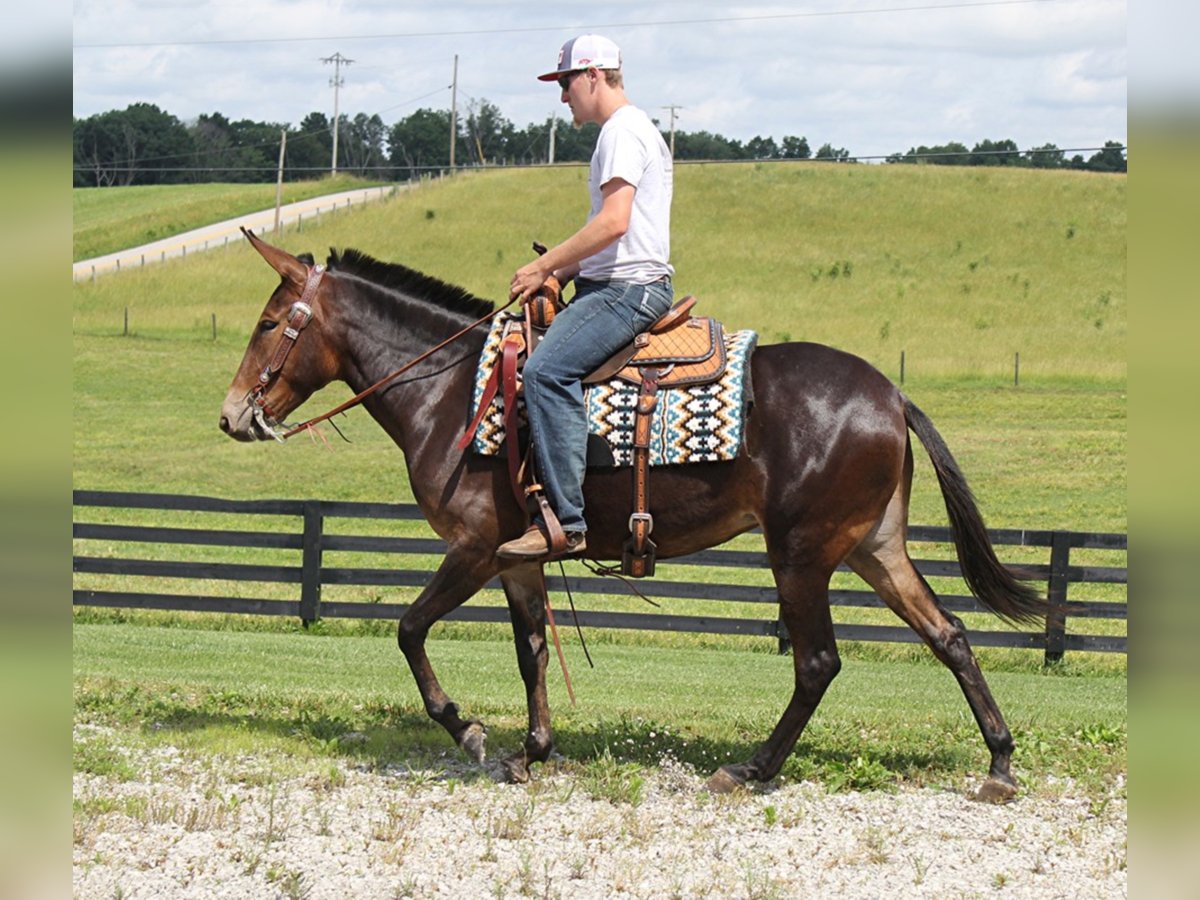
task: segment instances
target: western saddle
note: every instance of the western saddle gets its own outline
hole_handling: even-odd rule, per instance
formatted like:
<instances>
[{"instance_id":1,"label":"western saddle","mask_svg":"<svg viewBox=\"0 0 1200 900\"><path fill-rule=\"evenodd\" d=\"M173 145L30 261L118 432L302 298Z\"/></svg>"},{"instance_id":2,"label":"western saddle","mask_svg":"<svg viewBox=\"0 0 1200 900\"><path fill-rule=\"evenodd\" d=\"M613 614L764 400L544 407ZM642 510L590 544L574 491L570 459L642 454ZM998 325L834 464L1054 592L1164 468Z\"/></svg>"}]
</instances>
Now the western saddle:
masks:
<instances>
[{"instance_id":1,"label":"western saddle","mask_svg":"<svg viewBox=\"0 0 1200 900\"><path fill-rule=\"evenodd\" d=\"M665 315L583 380L585 384L603 383L615 378L636 386L638 392L634 425L632 511L629 520L630 535L623 547L621 572L633 578L654 575L656 545L650 538L654 525L649 509L649 468L652 418L660 389L708 384L721 378L727 365L723 325L713 318L691 315L697 299L690 295L676 302ZM531 500L546 522L553 559L566 545L566 538L533 473L533 458L527 447L524 460L519 450L517 399L520 388L520 372L527 354L534 351L562 304L558 301L558 286L555 281L528 301L522 313L505 320L497 362L486 385L476 415L459 442L460 449L466 449L497 392L502 392L509 475L516 499L527 509Z\"/></svg>"}]
</instances>

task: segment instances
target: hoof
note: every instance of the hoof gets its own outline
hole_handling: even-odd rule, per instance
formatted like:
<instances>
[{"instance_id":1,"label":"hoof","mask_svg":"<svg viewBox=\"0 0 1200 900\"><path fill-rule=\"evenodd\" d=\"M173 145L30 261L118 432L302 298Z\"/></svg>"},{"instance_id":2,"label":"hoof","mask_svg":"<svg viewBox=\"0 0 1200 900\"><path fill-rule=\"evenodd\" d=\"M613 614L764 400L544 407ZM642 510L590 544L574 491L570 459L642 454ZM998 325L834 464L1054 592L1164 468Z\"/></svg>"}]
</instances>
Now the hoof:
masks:
<instances>
[{"instance_id":1,"label":"hoof","mask_svg":"<svg viewBox=\"0 0 1200 900\"><path fill-rule=\"evenodd\" d=\"M1017 790L1015 785L1001 781L995 778L988 778L981 787L975 797L976 801L995 804L1002 804L1010 802L1016 796Z\"/></svg>"},{"instance_id":2,"label":"hoof","mask_svg":"<svg viewBox=\"0 0 1200 900\"><path fill-rule=\"evenodd\" d=\"M477 722L471 722L459 737L459 745L475 763L483 763L486 753L485 748L486 730L482 724Z\"/></svg>"},{"instance_id":3,"label":"hoof","mask_svg":"<svg viewBox=\"0 0 1200 900\"><path fill-rule=\"evenodd\" d=\"M502 760L501 769L506 782L512 784L523 784L528 782L530 778L530 772L524 752L520 752Z\"/></svg>"},{"instance_id":4,"label":"hoof","mask_svg":"<svg viewBox=\"0 0 1200 900\"><path fill-rule=\"evenodd\" d=\"M744 787L744 784L732 775L725 768L720 768L709 779L706 784L706 788L710 793L719 794L727 794Z\"/></svg>"}]
</instances>

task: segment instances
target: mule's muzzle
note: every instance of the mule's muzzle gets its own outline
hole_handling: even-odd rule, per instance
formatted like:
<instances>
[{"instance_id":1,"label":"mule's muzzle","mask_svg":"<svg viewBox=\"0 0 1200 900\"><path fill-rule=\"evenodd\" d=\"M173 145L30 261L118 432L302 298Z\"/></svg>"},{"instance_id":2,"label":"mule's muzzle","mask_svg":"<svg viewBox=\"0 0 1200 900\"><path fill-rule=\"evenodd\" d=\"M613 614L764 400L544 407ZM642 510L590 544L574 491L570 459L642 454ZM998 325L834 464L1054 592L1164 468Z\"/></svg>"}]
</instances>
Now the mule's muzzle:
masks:
<instances>
[{"instance_id":1,"label":"mule's muzzle","mask_svg":"<svg viewBox=\"0 0 1200 900\"><path fill-rule=\"evenodd\" d=\"M254 414L253 408L243 397L235 401L227 400L222 409L219 422L219 426L222 432L234 439L243 442L250 442L266 440L272 436L261 428Z\"/></svg>"}]
</instances>

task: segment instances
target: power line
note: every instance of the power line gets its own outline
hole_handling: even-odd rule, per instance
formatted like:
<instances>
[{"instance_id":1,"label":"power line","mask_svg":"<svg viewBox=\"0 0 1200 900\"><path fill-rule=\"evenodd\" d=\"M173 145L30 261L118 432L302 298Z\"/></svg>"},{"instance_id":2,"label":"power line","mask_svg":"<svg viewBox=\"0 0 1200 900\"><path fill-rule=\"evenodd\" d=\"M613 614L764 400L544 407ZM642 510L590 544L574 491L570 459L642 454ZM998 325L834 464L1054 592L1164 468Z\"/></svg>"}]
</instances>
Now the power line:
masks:
<instances>
[{"instance_id":1,"label":"power line","mask_svg":"<svg viewBox=\"0 0 1200 900\"><path fill-rule=\"evenodd\" d=\"M74 49L105 49L118 48L288 43L319 41L344 41L417 38L573 31L578 32L625 28L641 28L689 25L842 17L1053 3L1062 0L978 0L978 2L958 2L942 4L927 4L902 7L817 11L736 16L569 25L535 26L495 29L474 29L392 33L302 37L227 38L165 41L73 43Z\"/></svg>"}]
</instances>

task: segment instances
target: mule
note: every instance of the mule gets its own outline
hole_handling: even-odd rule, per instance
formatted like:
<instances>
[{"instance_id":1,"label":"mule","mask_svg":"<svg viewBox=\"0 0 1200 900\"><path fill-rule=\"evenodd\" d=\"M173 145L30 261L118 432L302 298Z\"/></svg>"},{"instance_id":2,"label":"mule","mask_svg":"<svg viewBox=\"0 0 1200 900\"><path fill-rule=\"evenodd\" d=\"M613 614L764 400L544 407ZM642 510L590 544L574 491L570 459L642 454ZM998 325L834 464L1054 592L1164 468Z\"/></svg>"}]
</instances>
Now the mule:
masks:
<instances>
[{"instance_id":1,"label":"mule","mask_svg":"<svg viewBox=\"0 0 1200 900\"><path fill-rule=\"evenodd\" d=\"M659 558L678 557L711 547L758 526L762 533L794 659L794 689L774 730L747 761L720 766L707 783L716 793L775 778L840 667L828 594L831 576L842 562L864 579L954 674L977 722L991 759L978 799L1003 803L1017 792L1010 765L1014 742L957 618L945 609L907 554L906 539L913 460L911 429L931 459L945 502L964 579L982 605L1010 623L1029 623L1046 614L1043 599L997 559L967 482L932 422L880 372L854 355L810 342L758 346L750 361L754 398L740 454L733 461L656 467L652 503ZM485 756L485 728L479 721L465 719L439 683L424 648L430 627L498 575L507 600L528 707L528 730L521 748L503 760L504 776L516 783L529 779L531 764L547 761L554 745L546 689L546 619L538 564L497 558L495 548L522 533L527 521L511 490L505 461L454 448L470 417L473 383L486 329L476 327L361 402L403 452L414 500L447 547L445 558L398 624L398 641L428 712L476 762ZM357 393L495 308L493 303L401 265L382 263L354 250L332 251L324 268L246 235L281 278L260 316L221 410L220 429L239 441L267 440L313 392L338 379ZM590 469L584 486L589 533L585 556L598 560L619 559L630 513L631 469ZM296 306L303 294L309 313Z\"/></svg>"}]
</instances>

